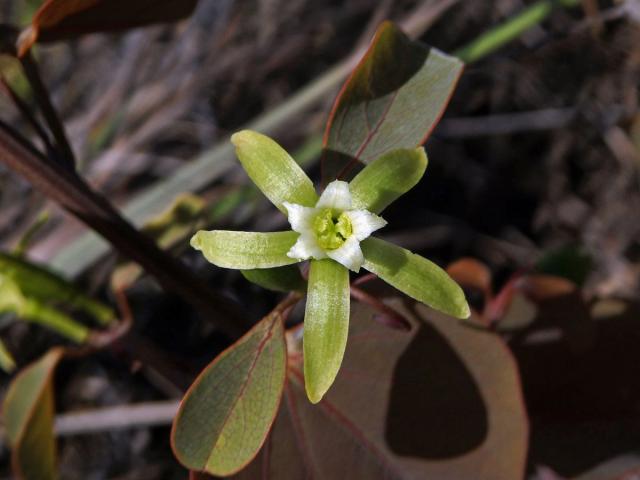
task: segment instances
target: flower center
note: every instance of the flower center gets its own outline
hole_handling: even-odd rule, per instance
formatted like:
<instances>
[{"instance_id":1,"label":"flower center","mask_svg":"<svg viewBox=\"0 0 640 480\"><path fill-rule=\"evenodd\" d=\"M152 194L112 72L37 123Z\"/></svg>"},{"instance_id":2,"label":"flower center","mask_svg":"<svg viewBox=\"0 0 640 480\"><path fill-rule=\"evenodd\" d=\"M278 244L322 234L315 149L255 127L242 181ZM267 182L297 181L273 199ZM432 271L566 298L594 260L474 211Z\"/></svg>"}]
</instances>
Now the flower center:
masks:
<instances>
[{"instance_id":1,"label":"flower center","mask_svg":"<svg viewBox=\"0 0 640 480\"><path fill-rule=\"evenodd\" d=\"M313 222L313 231L317 239L318 245L325 250L333 250L338 248L352 235L352 226L350 220L344 213L334 214L333 210L329 208L324 208L316 216Z\"/></svg>"}]
</instances>

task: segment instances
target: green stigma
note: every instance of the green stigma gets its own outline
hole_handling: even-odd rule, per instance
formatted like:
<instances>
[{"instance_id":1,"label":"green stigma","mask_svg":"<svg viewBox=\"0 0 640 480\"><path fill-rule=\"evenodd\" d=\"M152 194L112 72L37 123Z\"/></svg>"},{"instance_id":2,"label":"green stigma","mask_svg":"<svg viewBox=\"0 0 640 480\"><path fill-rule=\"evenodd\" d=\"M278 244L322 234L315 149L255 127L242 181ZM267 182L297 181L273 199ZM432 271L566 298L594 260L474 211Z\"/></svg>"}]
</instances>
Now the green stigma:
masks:
<instances>
[{"instance_id":1,"label":"green stigma","mask_svg":"<svg viewBox=\"0 0 640 480\"><path fill-rule=\"evenodd\" d=\"M315 218L313 222L313 231L317 239L318 245L325 250L333 250L338 248L352 235L352 226L348 217L341 212L336 218L330 208L326 208L321 210Z\"/></svg>"}]
</instances>

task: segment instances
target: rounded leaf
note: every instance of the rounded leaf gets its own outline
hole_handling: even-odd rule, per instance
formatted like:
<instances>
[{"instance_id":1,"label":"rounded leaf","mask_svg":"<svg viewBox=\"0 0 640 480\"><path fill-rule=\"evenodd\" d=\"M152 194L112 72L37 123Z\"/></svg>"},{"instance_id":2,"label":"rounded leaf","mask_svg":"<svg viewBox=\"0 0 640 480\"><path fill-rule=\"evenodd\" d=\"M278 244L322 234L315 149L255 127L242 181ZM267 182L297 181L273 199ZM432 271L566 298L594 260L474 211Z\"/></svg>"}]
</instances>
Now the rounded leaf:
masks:
<instances>
[{"instance_id":1,"label":"rounded leaf","mask_svg":"<svg viewBox=\"0 0 640 480\"><path fill-rule=\"evenodd\" d=\"M286 350L282 317L278 314L272 314L261 321L236 343L222 353L200 374L183 399L173 425L171 436L172 448L177 458L186 468L222 476L230 475L238 471L254 458L262 445L272 425L280 403L286 370Z\"/></svg>"}]
</instances>

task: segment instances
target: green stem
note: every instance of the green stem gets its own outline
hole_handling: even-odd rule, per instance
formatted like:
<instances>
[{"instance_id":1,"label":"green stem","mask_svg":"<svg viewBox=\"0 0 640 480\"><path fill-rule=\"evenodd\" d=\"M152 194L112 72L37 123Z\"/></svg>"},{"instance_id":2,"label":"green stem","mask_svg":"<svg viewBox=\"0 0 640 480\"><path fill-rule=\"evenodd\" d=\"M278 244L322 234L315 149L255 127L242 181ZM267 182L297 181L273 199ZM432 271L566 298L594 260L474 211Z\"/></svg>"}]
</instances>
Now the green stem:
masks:
<instances>
[{"instance_id":1,"label":"green stem","mask_svg":"<svg viewBox=\"0 0 640 480\"><path fill-rule=\"evenodd\" d=\"M509 19L503 23L486 32L468 44L457 50L453 54L458 57L466 63L472 63L485 57L517 38L525 32L545 20L555 8L560 7L568 8L579 5L580 0L540 0Z\"/></svg>"}]
</instances>

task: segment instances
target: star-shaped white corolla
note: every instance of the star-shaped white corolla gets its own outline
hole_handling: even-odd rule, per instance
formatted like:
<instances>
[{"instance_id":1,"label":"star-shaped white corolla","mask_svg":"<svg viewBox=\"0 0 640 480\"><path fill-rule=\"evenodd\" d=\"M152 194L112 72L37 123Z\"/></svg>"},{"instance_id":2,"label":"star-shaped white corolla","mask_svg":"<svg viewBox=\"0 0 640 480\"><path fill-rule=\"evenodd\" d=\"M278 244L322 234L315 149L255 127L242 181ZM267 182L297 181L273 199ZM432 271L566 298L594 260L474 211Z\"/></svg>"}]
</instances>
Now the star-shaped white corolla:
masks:
<instances>
[{"instance_id":1,"label":"star-shaped white corolla","mask_svg":"<svg viewBox=\"0 0 640 480\"><path fill-rule=\"evenodd\" d=\"M308 207L288 202L283 203L287 211L288 219L293 231L300 234L299 238L287 253L288 257L300 260L329 258L341 264L350 270L358 272L364 262L364 257L359 243L367 238L375 231L385 226L387 222L379 216L366 210L360 209L352 209L352 197L347 182L337 180L332 182L327 186L314 207Z\"/></svg>"}]
</instances>

